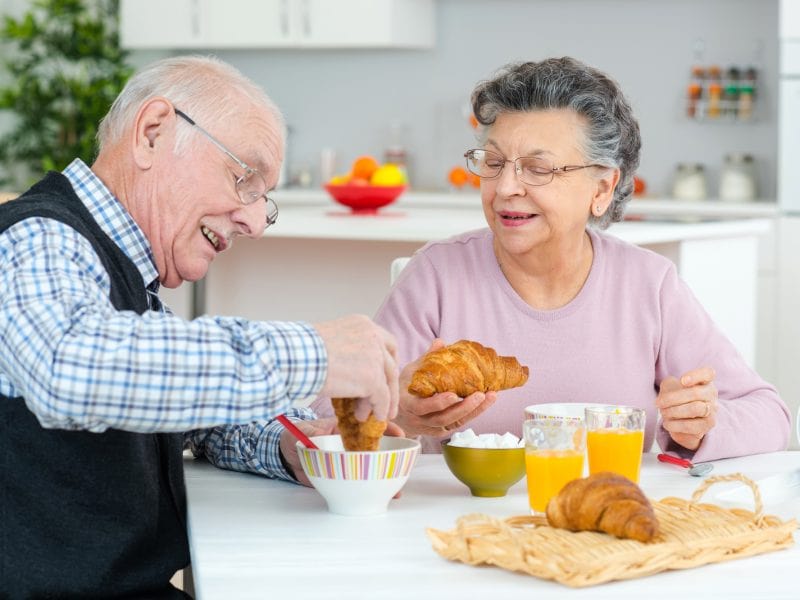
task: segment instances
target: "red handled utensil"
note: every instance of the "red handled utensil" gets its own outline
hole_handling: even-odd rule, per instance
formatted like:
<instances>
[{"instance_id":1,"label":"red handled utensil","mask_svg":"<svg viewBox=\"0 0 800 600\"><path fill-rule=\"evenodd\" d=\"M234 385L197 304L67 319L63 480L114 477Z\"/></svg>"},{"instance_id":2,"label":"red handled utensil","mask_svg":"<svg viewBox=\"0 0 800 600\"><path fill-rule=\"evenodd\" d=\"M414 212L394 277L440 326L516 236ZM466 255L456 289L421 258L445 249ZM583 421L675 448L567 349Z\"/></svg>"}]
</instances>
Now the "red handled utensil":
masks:
<instances>
[{"instance_id":1,"label":"red handled utensil","mask_svg":"<svg viewBox=\"0 0 800 600\"><path fill-rule=\"evenodd\" d=\"M277 420L285 426L287 430L291 433L306 447L312 449L319 449L306 435L289 420L284 414L277 416Z\"/></svg>"},{"instance_id":2,"label":"red handled utensil","mask_svg":"<svg viewBox=\"0 0 800 600\"><path fill-rule=\"evenodd\" d=\"M689 460L661 453L657 455L657 459L661 462L671 463L688 469L689 474L696 477L701 477L709 473L713 468L713 464L709 463L700 463L695 465Z\"/></svg>"}]
</instances>

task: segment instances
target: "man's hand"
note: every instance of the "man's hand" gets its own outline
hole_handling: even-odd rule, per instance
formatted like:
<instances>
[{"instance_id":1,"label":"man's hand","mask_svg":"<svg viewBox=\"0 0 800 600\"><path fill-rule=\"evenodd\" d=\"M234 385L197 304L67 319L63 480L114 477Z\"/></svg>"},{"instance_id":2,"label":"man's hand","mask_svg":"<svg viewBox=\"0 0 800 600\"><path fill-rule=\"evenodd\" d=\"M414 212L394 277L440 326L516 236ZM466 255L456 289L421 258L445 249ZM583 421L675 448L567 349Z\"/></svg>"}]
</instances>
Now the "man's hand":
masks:
<instances>
[{"instance_id":1,"label":"man's hand","mask_svg":"<svg viewBox=\"0 0 800 600\"><path fill-rule=\"evenodd\" d=\"M398 406L398 381L397 350L395 337L363 315L353 315L332 321L314 324L325 344L328 356L328 371L326 380L320 394L329 397L359 398L355 417L364 422L372 411L378 420L388 420L396 417Z\"/></svg>"},{"instance_id":2,"label":"man's hand","mask_svg":"<svg viewBox=\"0 0 800 600\"><path fill-rule=\"evenodd\" d=\"M411 394L407 390L413 374L421 364L422 356L418 360L408 364L403 370L400 376L400 404L396 421L409 436L424 435L443 437L458 429L482 413L494 404L497 398L497 392L476 392L463 399L451 392L443 392L424 399ZM434 339L428 352L439 349L446 346L441 339Z\"/></svg>"},{"instance_id":3,"label":"man's hand","mask_svg":"<svg viewBox=\"0 0 800 600\"><path fill-rule=\"evenodd\" d=\"M680 380L674 377L665 378L661 383L656 403L662 417L662 425L676 443L689 450L697 450L703 438L716 424L715 416L718 408L718 393L713 381L716 373L709 366L689 371L681 376Z\"/></svg>"},{"instance_id":4,"label":"man's hand","mask_svg":"<svg viewBox=\"0 0 800 600\"><path fill-rule=\"evenodd\" d=\"M300 484L310 487L312 486L300 463L296 445L297 439L285 428L280 437L279 448L281 454L292 475ZM323 435L329 435L338 432L336 418L331 417L315 420L292 420L293 424L309 437ZM405 436L403 430L396 424L389 422L384 435L399 437Z\"/></svg>"}]
</instances>

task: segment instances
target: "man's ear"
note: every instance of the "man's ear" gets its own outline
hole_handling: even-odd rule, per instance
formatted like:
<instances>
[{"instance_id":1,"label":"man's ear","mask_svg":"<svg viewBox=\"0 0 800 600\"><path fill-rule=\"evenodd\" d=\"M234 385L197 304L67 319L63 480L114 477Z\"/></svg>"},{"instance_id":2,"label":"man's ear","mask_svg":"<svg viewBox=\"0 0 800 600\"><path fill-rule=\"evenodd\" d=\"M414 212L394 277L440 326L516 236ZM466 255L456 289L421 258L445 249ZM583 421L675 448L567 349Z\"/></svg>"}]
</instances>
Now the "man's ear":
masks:
<instances>
[{"instance_id":1,"label":"man's ear","mask_svg":"<svg viewBox=\"0 0 800 600\"><path fill-rule=\"evenodd\" d=\"M136 115L132 134L133 152L134 159L138 167L145 170L151 167L158 152L164 150L164 144L169 144L170 149L174 141L174 136L176 117L172 104L163 97L154 97L143 103Z\"/></svg>"}]
</instances>

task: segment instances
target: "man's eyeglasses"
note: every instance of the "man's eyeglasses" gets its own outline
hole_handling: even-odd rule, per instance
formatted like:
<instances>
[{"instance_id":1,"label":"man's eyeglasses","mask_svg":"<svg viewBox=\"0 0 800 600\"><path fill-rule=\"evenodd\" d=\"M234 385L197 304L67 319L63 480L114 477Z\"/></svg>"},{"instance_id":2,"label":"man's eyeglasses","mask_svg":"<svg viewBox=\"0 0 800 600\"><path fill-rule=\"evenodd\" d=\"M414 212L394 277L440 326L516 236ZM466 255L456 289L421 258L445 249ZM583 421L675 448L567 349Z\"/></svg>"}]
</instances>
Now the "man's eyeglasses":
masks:
<instances>
[{"instance_id":1,"label":"man's eyeglasses","mask_svg":"<svg viewBox=\"0 0 800 600\"><path fill-rule=\"evenodd\" d=\"M465 154L467 170L483 179L492 179L498 177L507 163L513 164L518 178L521 182L534 186L546 185L552 181L556 173L564 173L591 167L601 167L602 165L591 164L587 165L567 165L560 167L555 167L551 161L540 157L519 157L513 160L507 159L498 153L482 149L470 149Z\"/></svg>"},{"instance_id":2,"label":"man's eyeglasses","mask_svg":"<svg viewBox=\"0 0 800 600\"><path fill-rule=\"evenodd\" d=\"M180 110L175 109L176 114L194 127L245 171L244 173L236 178L235 186L241 202L245 205L253 204L262 198L266 200L266 227L273 225L278 219L278 207L274 200L267 196L267 183L260 172L250 167L243 161L238 158L213 136L207 131L201 127L192 119Z\"/></svg>"}]
</instances>

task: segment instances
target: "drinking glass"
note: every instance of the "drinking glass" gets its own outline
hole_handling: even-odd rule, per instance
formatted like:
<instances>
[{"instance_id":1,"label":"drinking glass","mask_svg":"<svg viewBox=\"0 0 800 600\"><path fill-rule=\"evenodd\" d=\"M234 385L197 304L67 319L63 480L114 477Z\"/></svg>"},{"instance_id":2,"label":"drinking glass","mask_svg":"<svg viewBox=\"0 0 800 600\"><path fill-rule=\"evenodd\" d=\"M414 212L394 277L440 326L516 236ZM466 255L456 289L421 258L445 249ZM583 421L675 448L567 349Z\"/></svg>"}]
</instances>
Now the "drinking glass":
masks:
<instances>
[{"instance_id":1,"label":"drinking glass","mask_svg":"<svg viewBox=\"0 0 800 600\"><path fill-rule=\"evenodd\" d=\"M589 407L585 408L585 418L587 433L587 445L589 469L590 474L606 471L615 472L638 484L643 448L644 432L646 415L644 409L625 406L613 406Z\"/></svg>"},{"instance_id":2,"label":"drinking glass","mask_svg":"<svg viewBox=\"0 0 800 600\"><path fill-rule=\"evenodd\" d=\"M583 476L583 471L586 437L586 427L581 419L559 419L534 417L526 420L523 424L528 495L531 511L540 513L544 512L550 498L558 494L567 483Z\"/></svg>"}]
</instances>

